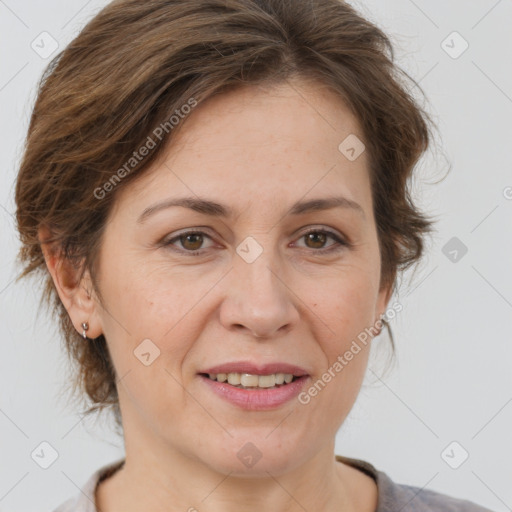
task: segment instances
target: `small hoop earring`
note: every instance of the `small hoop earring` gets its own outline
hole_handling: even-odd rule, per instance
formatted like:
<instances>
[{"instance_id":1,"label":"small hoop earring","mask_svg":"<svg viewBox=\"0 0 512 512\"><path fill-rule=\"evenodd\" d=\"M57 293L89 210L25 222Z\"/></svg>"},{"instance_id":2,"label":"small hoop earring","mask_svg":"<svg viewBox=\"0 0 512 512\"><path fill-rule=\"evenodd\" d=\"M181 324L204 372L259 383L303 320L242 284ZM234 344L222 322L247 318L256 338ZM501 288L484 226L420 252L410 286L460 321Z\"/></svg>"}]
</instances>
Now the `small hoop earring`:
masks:
<instances>
[{"instance_id":1,"label":"small hoop earring","mask_svg":"<svg viewBox=\"0 0 512 512\"><path fill-rule=\"evenodd\" d=\"M89 328L89 326L87 322L82 322L82 324L81 324L83 329L82 336L85 340L87 337L86 332Z\"/></svg>"}]
</instances>

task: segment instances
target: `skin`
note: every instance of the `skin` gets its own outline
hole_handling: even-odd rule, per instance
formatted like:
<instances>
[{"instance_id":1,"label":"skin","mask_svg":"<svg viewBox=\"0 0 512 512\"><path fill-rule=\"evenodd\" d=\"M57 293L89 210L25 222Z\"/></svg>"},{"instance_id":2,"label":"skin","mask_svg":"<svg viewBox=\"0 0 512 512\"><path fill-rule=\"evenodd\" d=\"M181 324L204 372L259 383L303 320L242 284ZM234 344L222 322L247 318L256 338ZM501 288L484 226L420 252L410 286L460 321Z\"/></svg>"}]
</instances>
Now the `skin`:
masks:
<instances>
[{"instance_id":1,"label":"skin","mask_svg":"<svg viewBox=\"0 0 512 512\"><path fill-rule=\"evenodd\" d=\"M45 249L47 264L62 300L78 332L83 321L89 321L88 338L105 334L118 377L118 388L125 435L126 465L98 486L95 502L102 512L198 510L203 511L308 510L373 512L377 506L377 488L372 478L334 459L335 435L357 399L367 365L370 343L305 406L293 400L271 411L246 411L225 401L210 391L196 372L218 363L241 360L265 362L283 361L304 367L309 374L308 388L349 348L353 340L385 312L391 289L380 287L380 254L372 206L367 153L350 162L337 147L351 133L365 140L358 122L339 97L318 83L293 80L273 88L245 88L209 99L195 108L161 159L118 195L104 234L100 255L98 283L104 303L95 296L88 273L77 285L73 268ZM236 212L233 217L219 218L178 206L160 211L140 223L136 221L146 207L165 199L185 196L202 197L227 205ZM360 204L364 215L353 209L337 208L292 216L287 213L294 201L342 195ZM132 354L142 340L150 338L161 354L147 367ZM236 253L236 247L250 235L264 250L254 262L248 263ZM252 468L244 467L236 453L249 441L263 454ZM308 227L333 230L352 245L339 245L331 237L310 240L304 233ZM158 245L163 238L171 239L187 229L200 229L204 239L174 240L172 247ZM199 248L204 253L193 257L185 253ZM321 253L322 249L338 246L338 250Z\"/></svg>"}]
</instances>

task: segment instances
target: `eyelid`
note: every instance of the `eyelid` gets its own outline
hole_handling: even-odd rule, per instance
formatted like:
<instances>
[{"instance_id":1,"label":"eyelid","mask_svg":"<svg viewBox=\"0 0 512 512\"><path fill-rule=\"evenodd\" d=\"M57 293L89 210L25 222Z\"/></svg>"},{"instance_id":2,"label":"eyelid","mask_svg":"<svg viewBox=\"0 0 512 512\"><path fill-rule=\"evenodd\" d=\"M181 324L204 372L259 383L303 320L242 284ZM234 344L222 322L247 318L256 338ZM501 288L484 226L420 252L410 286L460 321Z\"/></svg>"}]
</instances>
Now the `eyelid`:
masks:
<instances>
[{"instance_id":1,"label":"eyelid","mask_svg":"<svg viewBox=\"0 0 512 512\"><path fill-rule=\"evenodd\" d=\"M347 238L336 230L323 226L313 226L308 228L304 231L299 234L298 238L299 240L310 233L317 233L315 232L323 233L330 237L334 239L336 243L321 249L316 250L312 249L313 252L326 252L332 247L340 246L351 247L352 245Z\"/></svg>"},{"instance_id":2,"label":"eyelid","mask_svg":"<svg viewBox=\"0 0 512 512\"><path fill-rule=\"evenodd\" d=\"M313 253L324 254L351 247L351 242L345 236L333 229L325 226L310 226L295 236L298 241L310 233L314 232L323 233L332 238L336 242L326 247L317 249L313 249L305 247L300 248L308 250ZM193 251L174 247L173 244L178 241L181 236L198 234L210 239L214 243L214 237L209 233L210 228L202 226L193 228L185 228L170 237L164 237L159 244L159 246L168 247L182 254L189 256L198 256L211 247L198 249Z\"/></svg>"},{"instance_id":3,"label":"eyelid","mask_svg":"<svg viewBox=\"0 0 512 512\"><path fill-rule=\"evenodd\" d=\"M165 246L163 247L171 246L174 242L178 241L181 236L188 235L193 235L195 234L202 235L208 238L213 241L213 236L208 233L209 228L205 227L199 227L197 228L186 228L176 233L171 236L166 236L159 242L159 246ZM187 251L183 249L177 249L178 251L190 254L201 251L205 248L202 248L195 251Z\"/></svg>"}]
</instances>

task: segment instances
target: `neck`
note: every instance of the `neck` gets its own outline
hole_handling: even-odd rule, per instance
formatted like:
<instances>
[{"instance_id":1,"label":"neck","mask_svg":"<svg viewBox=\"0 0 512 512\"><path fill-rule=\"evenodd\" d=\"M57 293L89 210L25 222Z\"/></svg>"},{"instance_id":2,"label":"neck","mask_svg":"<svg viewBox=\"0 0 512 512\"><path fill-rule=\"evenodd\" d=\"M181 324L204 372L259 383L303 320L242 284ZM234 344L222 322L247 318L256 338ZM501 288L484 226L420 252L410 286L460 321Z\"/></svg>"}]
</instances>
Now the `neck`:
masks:
<instances>
[{"instance_id":1,"label":"neck","mask_svg":"<svg viewBox=\"0 0 512 512\"><path fill-rule=\"evenodd\" d=\"M275 512L303 512L308 509L326 512L375 512L377 502L377 488L373 479L362 472L336 460L334 454L334 435L320 446L290 446L288 437L282 436L268 444L274 448L264 448L264 439L256 442L264 454L251 468L246 468L235 458L233 470L228 453L219 461L220 446L244 446L244 440L236 441L226 433L226 440L218 436L216 447L201 437L193 447L176 437L173 444L142 424L135 415L124 422L124 435L126 456L124 466L98 486L96 494L98 512L139 512L144 509L159 512L221 512L253 512L259 510L271 510ZM282 459L276 446L281 446L283 451L294 456ZM274 430L272 436L279 436L279 430Z\"/></svg>"},{"instance_id":2,"label":"neck","mask_svg":"<svg viewBox=\"0 0 512 512\"><path fill-rule=\"evenodd\" d=\"M267 510L292 512L310 510L355 512L361 510L351 482L351 470L335 460L331 446L320 452L291 471L278 475L267 472L265 476L244 476L218 473L202 463L177 453L171 458L153 457L141 451L143 458L132 457L128 450L124 466L99 486L96 497L98 510L104 512L152 510L160 512L189 511L196 512L207 510L211 512L252 512L256 510ZM367 510L375 510L373 503Z\"/></svg>"}]
</instances>

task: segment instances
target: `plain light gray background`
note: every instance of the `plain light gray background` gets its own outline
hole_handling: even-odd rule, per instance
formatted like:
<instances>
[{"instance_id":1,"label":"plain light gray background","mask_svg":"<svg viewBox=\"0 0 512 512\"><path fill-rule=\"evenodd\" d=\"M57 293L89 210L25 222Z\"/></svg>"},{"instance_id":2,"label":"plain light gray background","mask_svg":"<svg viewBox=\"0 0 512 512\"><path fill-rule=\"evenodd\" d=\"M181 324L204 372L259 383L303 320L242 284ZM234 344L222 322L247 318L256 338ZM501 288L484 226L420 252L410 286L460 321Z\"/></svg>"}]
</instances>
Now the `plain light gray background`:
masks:
<instances>
[{"instance_id":1,"label":"plain light gray background","mask_svg":"<svg viewBox=\"0 0 512 512\"><path fill-rule=\"evenodd\" d=\"M440 219L424 260L410 286L406 279L397 297L405 309L391 322L397 345L397 366L381 380L380 359L386 356L387 334L376 340L376 352L357 403L337 436L337 453L367 460L399 482L425 487L479 503L495 511L512 510L512 389L510 320L512 316L512 166L511 162L512 122L512 2L505 0L442 1L410 0L364 0L350 2L388 32L397 47L398 63L420 83L429 100L428 108L439 125L441 154L431 154L422 160L414 193L422 208ZM51 510L78 490L99 466L123 456L122 441L110 432L110 424L81 420L80 411L67 408L60 394L67 381L67 362L54 321L37 312L40 289L32 279L16 285L13 280L19 269L14 263L18 245L13 219L13 186L37 82L47 62L33 50L30 43L46 30L62 49L107 1L66 0L27 1L0 0L0 40L2 49L0 67L1 146L0 207L1 244L0 259L0 322L2 339L0 365L0 511L22 512ZM40 467L30 455L45 440L58 451L58 458L47 470ZM454 236L467 247L467 253L455 261L444 246ZM470 456L457 470L447 465L459 462L463 448ZM445 173L448 163L453 167L444 182L432 184ZM455 440L458 444L453 451L443 451ZM460 56L465 40L469 46Z\"/></svg>"}]
</instances>

